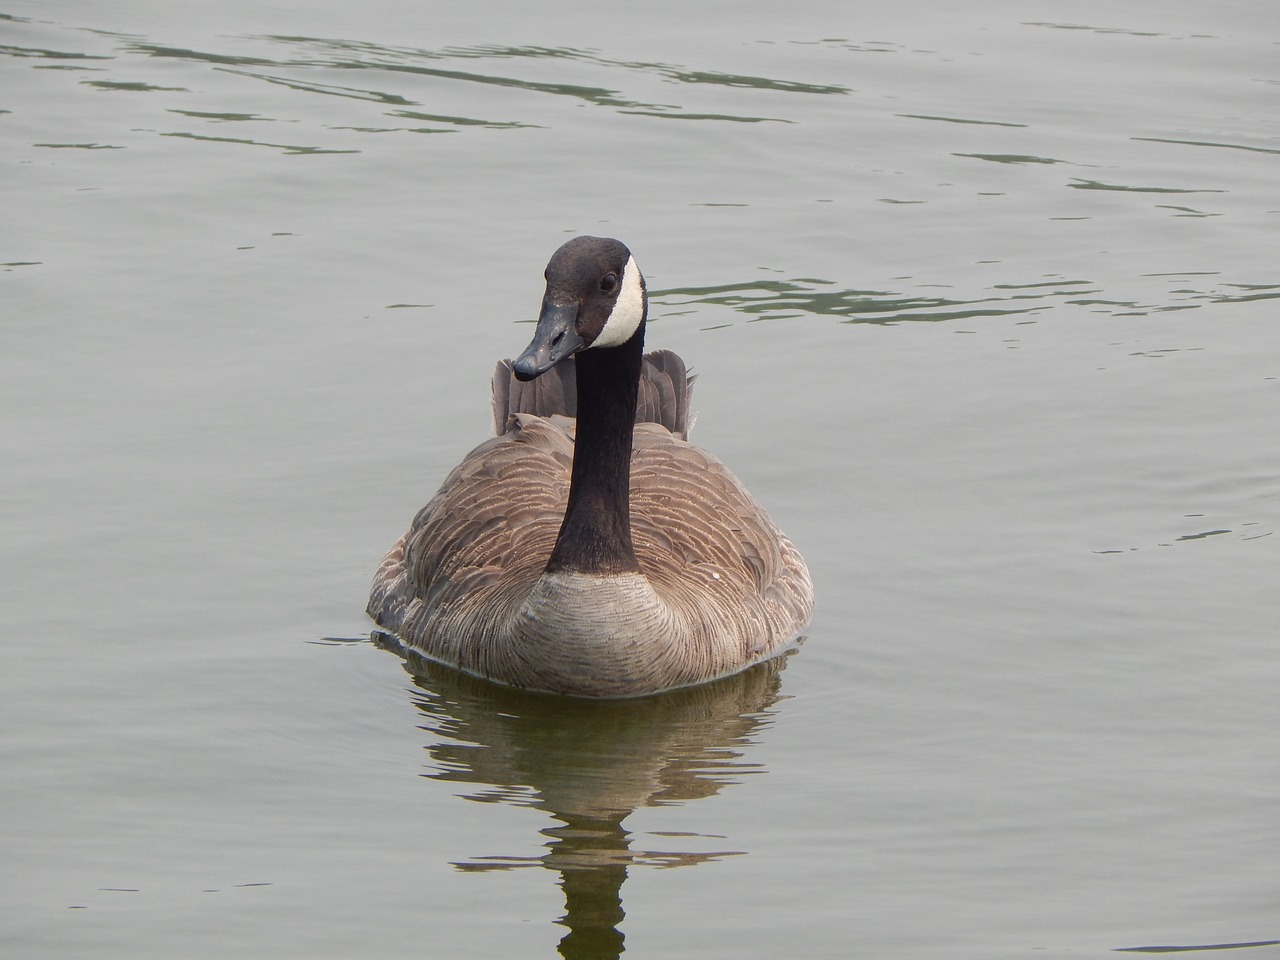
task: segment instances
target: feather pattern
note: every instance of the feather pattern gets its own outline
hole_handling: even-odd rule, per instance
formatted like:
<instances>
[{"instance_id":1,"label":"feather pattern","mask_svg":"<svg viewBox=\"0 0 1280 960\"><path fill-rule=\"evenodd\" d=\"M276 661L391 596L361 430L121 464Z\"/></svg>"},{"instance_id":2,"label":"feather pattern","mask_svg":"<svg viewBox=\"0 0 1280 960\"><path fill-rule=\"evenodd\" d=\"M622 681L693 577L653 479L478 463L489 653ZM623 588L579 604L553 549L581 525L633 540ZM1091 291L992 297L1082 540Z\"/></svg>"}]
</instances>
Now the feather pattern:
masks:
<instances>
[{"instance_id":1,"label":"feather pattern","mask_svg":"<svg viewBox=\"0 0 1280 960\"><path fill-rule=\"evenodd\" d=\"M576 364L571 356L533 381L521 382L512 375L512 361L505 359L497 362L491 386L494 433L500 436L510 428L509 418L515 414L529 413L545 417L557 414L572 418L577 417ZM689 373L682 359L671 350L659 350L644 354L635 423L659 423L682 439L687 439L693 425L690 409L693 387L698 375Z\"/></svg>"},{"instance_id":2,"label":"feather pattern","mask_svg":"<svg viewBox=\"0 0 1280 960\"><path fill-rule=\"evenodd\" d=\"M407 648L471 674L524 688L589 697L639 696L699 683L734 673L785 651L808 624L814 592L804 560L762 507L719 460L688 441L692 379L678 355L662 350L639 358L644 323L626 345L598 351L605 369L634 348L632 374L639 371L633 428L621 444L620 507L631 541L620 554L604 551L604 559L635 556L627 563L589 564L595 552L568 552L564 563L548 562L565 537L609 531L609 489L579 491L581 522L571 526L571 484L593 485L577 475L574 459L581 431L606 429L577 417L580 384L599 392L598 370L584 381L572 358L558 359L532 381L517 378L536 343L517 362L499 362L492 383L494 437L474 448L451 473L383 560L373 582L368 613ZM584 396L582 402L607 407L612 399ZM582 442L609 445L606 434Z\"/></svg>"}]
</instances>

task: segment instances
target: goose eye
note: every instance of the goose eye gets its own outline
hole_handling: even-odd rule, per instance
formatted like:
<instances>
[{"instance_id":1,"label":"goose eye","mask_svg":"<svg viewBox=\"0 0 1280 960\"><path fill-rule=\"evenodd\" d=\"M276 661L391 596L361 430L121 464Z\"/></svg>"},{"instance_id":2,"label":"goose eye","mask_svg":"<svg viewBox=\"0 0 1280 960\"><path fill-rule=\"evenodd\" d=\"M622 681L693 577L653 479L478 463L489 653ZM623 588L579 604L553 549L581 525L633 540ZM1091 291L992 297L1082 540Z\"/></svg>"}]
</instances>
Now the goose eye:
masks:
<instances>
[{"instance_id":1,"label":"goose eye","mask_svg":"<svg viewBox=\"0 0 1280 960\"><path fill-rule=\"evenodd\" d=\"M617 284L617 275L610 273L604 276L600 282L600 288L603 292L608 293L613 291Z\"/></svg>"}]
</instances>

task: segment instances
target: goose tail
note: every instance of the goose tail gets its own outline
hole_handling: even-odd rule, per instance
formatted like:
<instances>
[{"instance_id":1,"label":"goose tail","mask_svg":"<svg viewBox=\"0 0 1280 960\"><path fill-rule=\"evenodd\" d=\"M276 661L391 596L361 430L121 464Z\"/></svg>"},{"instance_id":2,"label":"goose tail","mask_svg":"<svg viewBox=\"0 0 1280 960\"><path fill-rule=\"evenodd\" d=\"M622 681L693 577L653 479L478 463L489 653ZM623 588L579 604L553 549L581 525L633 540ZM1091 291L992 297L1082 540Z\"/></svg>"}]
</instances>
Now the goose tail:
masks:
<instances>
[{"instance_id":1,"label":"goose tail","mask_svg":"<svg viewBox=\"0 0 1280 960\"><path fill-rule=\"evenodd\" d=\"M576 419L577 411L576 375L573 358L568 358L534 380L523 382L514 377L511 360L505 359L497 362L491 384L494 435L501 436L511 430L514 415L529 414L541 417L560 415ZM644 355L636 416L636 423L654 422L661 425L681 439L688 439L694 420L690 407L696 374L690 374L682 358L670 350L658 350Z\"/></svg>"}]
</instances>

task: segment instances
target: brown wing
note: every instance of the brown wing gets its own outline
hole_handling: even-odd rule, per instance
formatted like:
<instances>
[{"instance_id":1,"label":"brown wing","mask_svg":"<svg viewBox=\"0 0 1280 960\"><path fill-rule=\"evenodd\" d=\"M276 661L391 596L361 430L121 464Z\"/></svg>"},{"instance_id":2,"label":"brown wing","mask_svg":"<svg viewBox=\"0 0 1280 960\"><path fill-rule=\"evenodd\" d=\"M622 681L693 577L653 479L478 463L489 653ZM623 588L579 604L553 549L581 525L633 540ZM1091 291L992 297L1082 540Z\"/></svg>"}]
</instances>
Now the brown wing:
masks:
<instances>
[{"instance_id":1,"label":"brown wing","mask_svg":"<svg viewBox=\"0 0 1280 960\"><path fill-rule=\"evenodd\" d=\"M496 593L527 592L545 567L560 525L567 497L572 457L572 421L562 417L545 419L521 413L513 417L510 432L479 445L450 473L433 499L417 514L409 530L385 557L376 576L368 612L379 624L413 642L412 629L429 610L448 604L463 603L485 605Z\"/></svg>"},{"instance_id":2,"label":"brown wing","mask_svg":"<svg viewBox=\"0 0 1280 960\"><path fill-rule=\"evenodd\" d=\"M742 636L760 637L765 645L789 642L808 622L813 600L812 586L806 566L796 550L757 501L718 458L654 425L637 425L632 465L631 512L633 539L642 570L665 601L686 611L691 618L732 617L741 620Z\"/></svg>"},{"instance_id":3,"label":"brown wing","mask_svg":"<svg viewBox=\"0 0 1280 960\"><path fill-rule=\"evenodd\" d=\"M532 381L523 382L513 377L511 360L498 361L491 381L492 411L495 435L499 436L507 431L511 416L523 413L544 417L559 415L574 418L577 412L576 379L574 360L571 356ZM683 360L671 350L658 350L645 355L642 366L636 418L637 423L653 422L661 425L686 440L693 423L689 408L696 375L689 374Z\"/></svg>"},{"instance_id":4,"label":"brown wing","mask_svg":"<svg viewBox=\"0 0 1280 960\"><path fill-rule=\"evenodd\" d=\"M577 404L571 379L555 378L539 391L514 379L508 362L498 364L493 382L495 426L502 417L501 435L478 446L454 470L381 563L371 594L369 613L383 627L426 650L433 613L447 607L476 624L499 624L520 606L545 567L561 523L567 498L573 451L574 421L553 412ZM690 420L688 408L693 380L676 354L660 351L645 358L641 407L635 432L631 487L631 518L638 563L659 595L691 624L718 625L744 639L743 657L748 659L789 643L808 622L814 594L804 561L761 506L720 461L682 438ZM435 638L448 645L468 643L468 637Z\"/></svg>"},{"instance_id":5,"label":"brown wing","mask_svg":"<svg viewBox=\"0 0 1280 960\"><path fill-rule=\"evenodd\" d=\"M510 428L511 417L523 413L544 417L556 415L575 418L577 410L576 371L571 356L531 381L519 381L512 372L512 361L506 358L496 364L491 383L493 423L495 436L500 436Z\"/></svg>"}]
</instances>

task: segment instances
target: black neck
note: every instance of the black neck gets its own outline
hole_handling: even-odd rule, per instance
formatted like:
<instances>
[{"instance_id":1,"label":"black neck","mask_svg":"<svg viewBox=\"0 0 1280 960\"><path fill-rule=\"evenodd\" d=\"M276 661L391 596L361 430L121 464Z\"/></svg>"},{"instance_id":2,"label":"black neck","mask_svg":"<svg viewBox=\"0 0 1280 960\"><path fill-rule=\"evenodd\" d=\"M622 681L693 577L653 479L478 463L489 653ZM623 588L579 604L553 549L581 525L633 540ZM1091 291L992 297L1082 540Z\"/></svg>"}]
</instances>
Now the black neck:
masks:
<instances>
[{"instance_id":1,"label":"black neck","mask_svg":"<svg viewBox=\"0 0 1280 960\"><path fill-rule=\"evenodd\" d=\"M577 389L577 419L574 458L566 513L546 570L568 570L593 573L614 573L639 570L631 538L629 481L633 434L642 359L644 323L628 341L617 347L584 350L575 356Z\"/></svg>"}]
</instances>

